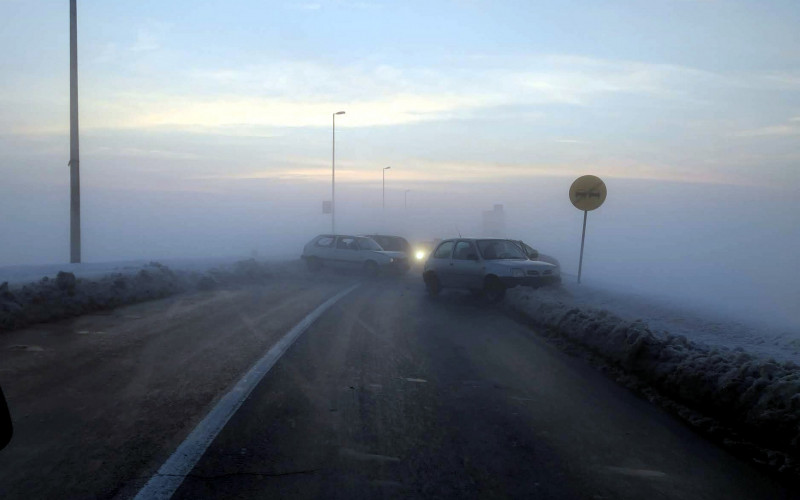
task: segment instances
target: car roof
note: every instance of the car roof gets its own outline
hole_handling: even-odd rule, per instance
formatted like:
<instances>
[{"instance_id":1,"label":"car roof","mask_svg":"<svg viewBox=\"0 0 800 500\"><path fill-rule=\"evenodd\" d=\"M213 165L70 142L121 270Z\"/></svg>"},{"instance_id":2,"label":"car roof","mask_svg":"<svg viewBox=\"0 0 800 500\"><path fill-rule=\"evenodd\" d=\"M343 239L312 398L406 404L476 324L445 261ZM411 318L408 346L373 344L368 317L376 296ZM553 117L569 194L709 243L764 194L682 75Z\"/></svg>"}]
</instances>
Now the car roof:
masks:
<instances>
[{"instance_id":1,"label":"car roof","mask_svg":"<svg viewBox=\"0 0 800 500\"><path fill-rule=\"evenodd\" d=\"M506 238L488 237L490 238L482 237L451 237L453 238L448 238L441 240L441 242L462 240L466 240L497 241L518 241L520 240L515 240L511 238Z\"/></svg>"},{"instance_id":2,"label":"car roof","mask_svg":"<svg viewBox=\"0 0 800 500\"><path fill-rule=\"evenodd\" d=\"M405 239L404 237L395 235L372 234L371 234L367 235L364 236L368 237L372 238L373 237L388 238Z\"/></svg>"}]
</instances>

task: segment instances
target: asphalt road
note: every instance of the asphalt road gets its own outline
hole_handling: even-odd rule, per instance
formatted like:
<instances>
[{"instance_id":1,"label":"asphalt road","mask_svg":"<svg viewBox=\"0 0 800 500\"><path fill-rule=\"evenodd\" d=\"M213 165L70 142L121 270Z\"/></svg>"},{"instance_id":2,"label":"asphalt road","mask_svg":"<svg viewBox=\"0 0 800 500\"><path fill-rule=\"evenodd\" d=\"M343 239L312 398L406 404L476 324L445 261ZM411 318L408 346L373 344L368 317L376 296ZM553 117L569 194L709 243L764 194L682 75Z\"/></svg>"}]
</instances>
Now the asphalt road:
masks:
<instances>
[{"instance_id":1,"label":"asphalt road","mask_svg":"<svg viewBox=\"0 0 800 500\"><path fill-rule=\"evenodd\" d=\"M417 283L393 284L367 283L325 315L287 353L221 433L174 496L180 498L580 498L598 499L783 498L790 494L742 462L703 440L679 423L611 381L579 359L569 357L540 340L536 334L468 295L448 294L435 301L428 300Z\"/></svg>"},{"instance_id":2,"label":"asphalt road","mask_svg":"<svg viewBox=\"0 0 800 500\"><path fill-rule=\"evenodd\" d=\"M0 499L79 498L111 498L118 494L129 497L127 487L142 481L179 444L220 395L230 387L253 362L311 310L343 286L342 282L303 278L266 284L183 295L12 332L0 333L0 379L16 428L10 445L0 452Z\"/></svg>"},{"instance_id":3,"label":"asphalt road","mask_svg":"<svg viewBox=\"0 0 800 500\"><path fill-rule=\"evenodd\" d=\"M434 301L425 296L418 276L366 282L322 315L275 365L217 437L174 495L178 498L580 498L596 499L795 498L794 494L754 468L723 451L578 359L562 353L525 327L469 295L448 292ZM119 310L109 317L85 318L18 332L3 341L18 344L38 338L42 351L3 350L0 356L0 378L19 421L14 443L0 454L0 498L129 498L137 492L197 423L248 367L308 312L344 286L343 280L310 280L179 297ZM72 371L64 375L64 357L71 361Z\"/></svg>"}]
</instances>

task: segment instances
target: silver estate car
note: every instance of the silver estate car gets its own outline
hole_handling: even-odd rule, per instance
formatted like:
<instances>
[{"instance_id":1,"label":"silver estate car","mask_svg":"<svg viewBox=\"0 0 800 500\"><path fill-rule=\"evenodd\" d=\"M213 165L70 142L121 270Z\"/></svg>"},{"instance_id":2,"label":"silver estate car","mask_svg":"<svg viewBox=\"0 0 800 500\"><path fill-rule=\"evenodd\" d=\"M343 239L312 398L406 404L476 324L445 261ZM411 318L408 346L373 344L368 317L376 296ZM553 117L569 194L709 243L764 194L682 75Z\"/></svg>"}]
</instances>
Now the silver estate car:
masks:
<instances>
[{"instance_id":1,"label":"silver estate car","mask_svg":"<svg viewBox=\"0 0 800 500\"><path fill-rule=\"evenodd\" d=\"M558 267L550 263L529 260L527 256L516 241L504 239L455 238L442 241L430 255L424 266L423 278L429 294L436 295L442 288L454 288L467 289L477 293L481 293L491 302L500 301L504 296L507 288L521 285L535 287L551 284L560 283L561 278Z\"/></svg>"},{"instance_id":2,"label":"silver estate car","mask_svg":"<svg viewBox=\"0 0 800 500\"><path fill-rule=\"evenodd\" d=\"M409 269L408 259L405 253L394 251L386 251L371 238L359 236L323 234L313 238L304 248L302 256L311 270L316 270L324 265L361 270L370 275L375 275L382 271L405 272Z\"/></svg>"}]
</instances>

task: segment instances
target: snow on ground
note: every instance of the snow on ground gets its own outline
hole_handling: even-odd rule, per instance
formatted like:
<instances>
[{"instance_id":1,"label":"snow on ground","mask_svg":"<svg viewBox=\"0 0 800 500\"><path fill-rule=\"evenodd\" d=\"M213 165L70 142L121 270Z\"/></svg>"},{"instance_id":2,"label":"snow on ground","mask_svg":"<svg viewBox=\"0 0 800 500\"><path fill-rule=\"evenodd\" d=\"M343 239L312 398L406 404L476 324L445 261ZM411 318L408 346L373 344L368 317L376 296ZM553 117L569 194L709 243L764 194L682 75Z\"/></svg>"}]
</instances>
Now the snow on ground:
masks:
<instances>
[{"instance_id":1,"label":"snow on ground","mask_svg":"<svg viewBox=\"0 0 800 500\"><path fill-rule=\"evenodd\" d=\"M39 266L27 266L0 268L0 331L20 328L28 325L71 317L147 300L159 298L189 290L210 290L219 285L242 283L258 283L282 273L296 273L300 262L282 261L259 262L254 259L237 260L231 259L218 259L168 260L172 267L156 262L147 263L132 261L110 263Z\"/></svg>"},{"instance_id":2,"label":"snow on ground","mask_svg":"<svg viewBox=\"0 0 800 500\"><path fill-rule=\"evenodd\" d=\"M602 289L567 283L561 287L550 287L536 290L521 288L509 290L506 304L538 326L545 336L567 340L600 358L608 365L630 376L701 417L685 417L690 423L728 443L743 440L738 448L760 462L799 478L800 474L800 392L800 367L797 362L796 336L761 329L732 320L718 317L704 310L696 310Z\"/></svg>"},{"instance_id":3,"label":"snow on ground","mask_svg":"<svg viewBox=\"0 0 800 500\"><path fill-rule=\"evenodd\" d=\"M674 335L681 335L692 341L712 346L733 349L739 348L757 356L783 361L793 361L800 364L800 326L793 326L769 321L740 310L738 314L663 296L647 296L606 286L578 285L572 277L566 276L561 290L547 292L578 306L604 309L628 321L640 320L645 322L654 333L665 332Z\"/></svg>"},{"instance_id":4,"label":"snow on ground","mask_svg":"<svg viewBox=\"0 0 800 500\"><path fill-rule=\"evenodd\" d=\"M74 274L76 278L93 279L116 273L127 274L133 274L146 267L151 262L146 260L120 261L73 264L68 263L35 265L0 266L0 283L7 282L12 285L36 282L45 277L53 280L59 272L68 272ZM233 263L242 257L218 257L216 258L173 259L158 259L157 261L173 270L203 272L218 266Z\"/></svg>"}]
</instances>

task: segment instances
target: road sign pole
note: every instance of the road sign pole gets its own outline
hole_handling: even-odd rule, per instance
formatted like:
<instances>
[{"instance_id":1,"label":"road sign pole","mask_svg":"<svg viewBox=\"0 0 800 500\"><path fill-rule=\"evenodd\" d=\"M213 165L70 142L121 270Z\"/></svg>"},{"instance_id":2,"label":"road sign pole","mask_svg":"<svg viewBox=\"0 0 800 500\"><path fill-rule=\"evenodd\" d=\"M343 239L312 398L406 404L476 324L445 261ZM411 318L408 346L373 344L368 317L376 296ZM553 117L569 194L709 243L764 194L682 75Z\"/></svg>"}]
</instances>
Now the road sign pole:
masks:
<instances>
[{"instance_id":1,"label":"road sign pole","mask_svg":"<svg viewBox=\"0 0 800 500\"><path fill-rule=\"evenodd\" d=\"M586 225L588 211L584 210L583 226L581 244L579 263L578 279L577 280L578 284L582 283L581 282L582 267L582 263L584 248Z\"/></svg>"},{"instance_id":2,"label":"road sign pole","mask_svg":"<svg viewBox=\"0 0 800 500\"><path fill-rule=\"evenodd\" d=\"M591 175L584 175L575 180L572 184L569 191L569 197L571 202L575 207L584 212L578 274L577 283L580 284L582 275L582 264L584 249L587 218L588 211L594 210L600 207L603 203L607 195L607 190L603 181L598 177Z\"/></svg>"}]
</instances>

